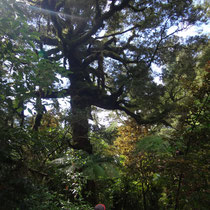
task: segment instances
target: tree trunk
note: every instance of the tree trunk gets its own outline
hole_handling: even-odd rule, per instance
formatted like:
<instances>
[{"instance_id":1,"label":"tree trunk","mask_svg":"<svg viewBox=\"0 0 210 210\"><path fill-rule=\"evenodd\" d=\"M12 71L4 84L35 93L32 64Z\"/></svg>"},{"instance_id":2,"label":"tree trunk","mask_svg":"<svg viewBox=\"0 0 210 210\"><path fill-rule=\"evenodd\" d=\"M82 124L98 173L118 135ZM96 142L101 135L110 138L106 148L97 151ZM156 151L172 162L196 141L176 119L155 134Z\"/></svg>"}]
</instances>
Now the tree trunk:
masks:
<instances>
[{"instance_id":1,"label":"tree trunk","mask_svg":"<svg viewBox=\"0 0 210 210\"><path fill-rule=\"evenodd\" d=\"M175 201L175 205L174 210L180 209L179 208L179 199L181 187L183 174L181 173L179 176L178 188L177 189Z\"/></svg>"},{"instance_id":2,"label":"tree trunk","mask_svg":"<svg viewBox=\"0 0 210 210\"><path fill-rule=\"evenodd\" d=\"M70 60L69 58L69 63L71 72L70 77L70 85L71 107L71 123L72 129L73 147L76 149L80 149L87 152L91 154L92 152L92 147L90 143L90 141L88 137L89 127L88 120L90 115L91 107L89 104L88 99L88 93L85 93L84 90L87 84L87 82L85 79L85 69L82 68L80 64L81 63L78 59L73 57L73 54Z\"/></svg>"},{"instance_id":3,"label":"tree trunk","mask_svg":"<svg viewBox=\"0 0 210 210\"><path fill-rule=\"evenodd\" d=\"M144 187L144 183L142 183L142 194L143 208L145 210L147 210L146 199L146 193Z\"/></svg>"},{"instance_id":4,"label":"tree trunk","mask_svg":"<svg viewBox=\"0 0 210 210\"><path fill-rule=\"evenodd\" d=\"M87 152L91 154L92 152L92 147L90 143L90 141L88 137L89 127L88 120L90 112L90 106L89 108L86 104L85 106L85 101L77 95L71 97L71 112L72 116L71 119L72 133L73 143L73 147L77 149L80 149Z\"/></svg>"}]
</instances>

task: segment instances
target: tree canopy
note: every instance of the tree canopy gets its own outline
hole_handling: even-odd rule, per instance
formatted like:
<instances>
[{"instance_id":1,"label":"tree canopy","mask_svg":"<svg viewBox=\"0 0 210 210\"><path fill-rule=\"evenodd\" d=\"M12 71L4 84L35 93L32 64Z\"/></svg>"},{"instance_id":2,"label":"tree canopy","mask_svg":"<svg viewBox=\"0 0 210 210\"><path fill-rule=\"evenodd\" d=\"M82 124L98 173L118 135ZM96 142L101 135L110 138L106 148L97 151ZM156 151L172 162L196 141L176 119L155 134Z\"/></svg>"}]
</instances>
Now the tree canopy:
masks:
<instances>
[{"instance_id":1,"label":"tree canopy","mask_svg":"<svg viewBox=\"0 0 210 210\"><path fill-rule=\"evenodd\" d=\"M164 57L169 53L166 49L170 47L170 51L175 51L178 44L174 34L201 19L202 11L193 7L192 1L131 1L127 0L117 1L52 1L30 1L18 2L15 6L27 16L28 29L36 34L33 40L28 39L33 61L29 65L34 65L33 75L28 79L32 80L36 78L32 87L33 91L28 87L29 97L33 96L37 98L37 119L34 126L35 130L39 127L43 110L42 99L52 99L70 96L72 136L73 140L72 144L73 148L81 149L91 153L92 149L88 136L88 119L91 113L91 105L110 110L120 110L132 117L140 124L168 123L164 121L171 107L160 101L160 96L164 94L164 87L155 83L152 77L152 64L165 65ZM59 76L68 80L68 85L64 87L56 84ZM16 70L15 74L20 74L20 70ZM174 27L173 33L168 29ZM63 68L58 67L63 62Z\"/></svg>"}]
</instances>

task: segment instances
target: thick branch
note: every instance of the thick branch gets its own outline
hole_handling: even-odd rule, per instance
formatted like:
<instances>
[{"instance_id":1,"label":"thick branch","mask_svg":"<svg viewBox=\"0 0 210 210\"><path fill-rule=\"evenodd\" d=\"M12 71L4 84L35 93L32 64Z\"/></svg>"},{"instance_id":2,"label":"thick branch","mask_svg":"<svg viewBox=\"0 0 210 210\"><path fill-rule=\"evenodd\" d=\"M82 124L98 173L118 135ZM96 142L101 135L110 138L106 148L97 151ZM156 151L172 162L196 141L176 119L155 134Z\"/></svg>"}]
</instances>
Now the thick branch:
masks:
<instances>
[{"instance_id":1,"label":"thick branch","mask_svg":"<svg viewBox=\"0 0 210 210\"><path fill-rule=\"evenodd\" d=\"M134 12L139 13L137 12L142 12L146 9L148 8L146 7L144 7L139 9L131 5L128 5L128 7L132 9ZM142 5L145 3L147 2L143 2Z\"/></svg>"},{"instance_id":2,"label":"thick branch","mask_svg":"<svg viewBox=\"0 0 210 210\"><path fill-rule=\"evenodd\" d=\"M97 0L95 0L96 10L96 14L95 19L99 18L100 16L101 18L101 10L99 5L99 1Z\"/></svg>"},{"instance_id":3,"label":"thick branch","mask_svg":"<svg viewBox=\"0 0 210 210\"><path fill-rule=\"evenodd\" d=\"M96 60L97 60L97 56L98 58L97 53L95 53L89 56L83 61L82 65L85 67L86 67L91 63Z\"/></svg>"},{"instance_id":4,"label":"thick branch","mask_svg":"<svg viewBox=\"0 0 210 210\"><path fill-rule=\"evenodd\" d=\"M35 107L37 112L34 125L33 126L33 130L38 131L39 126L40 128L42 118L43 116L44 111L46 110L44 106L45 105L42 105L41 97L40 93L39 95L36 99L36 103Z\"/></svg>"},{"instance_id":5,"label":"thick branch","mask_svg":"<svg viewBox=\"0 0 210 210\"><path fill-rule=\"evenodd\" d=\"M45 52L47 56L48 57L52 55L57 55L57 53L61 51L59 48L55 48L51 49L47 51L45 51Z\"/></svg>"},{"instance_id":6,"label":"thick branch","mask_svg":"<svg viewBox=\"0 0 210 210\"><path fill-rule=\"evenodd\" d=\"M131 0L123 0L121 4L115 6L115 5L112 6L109 11L103 14L100 18L96 19L95 20L95 26L94 24L91 30L90 30L85 34L77 39L73 42L71 44L72 46L76 46L87 41L91 36L97 32L99 28L103 27L103 22L111 17L117 12L121 10L127 6L130 1Z\"/></svg>"},{"instance_id":7,"label":"thick branch","mask_svg":"<svg viewBox=\"0 0 210 210\"><path fill-rule=\"evenodd\" d=\"M42 43L48 45L53 46L58 46L59 42L57 39L55 39L42 35L40 38L41 42L44 42Z\"/></svg>"},{"instance_id":8,"label":"thick branch","mask_svg":"<svg viewBox=\"0 0 210 210\"><path fill-rule=\"evenodd\" d=\"M40 95L42 99L50 99L57 98L61 98L65 97L70 96L70 92L69 89L64 89L60 91L52 91L54 92L49 91L45 92L43 91L39 92L41 91L35 93L36 96L39 96Z\"/></svg>"},{"instance_id":9,"label":"thick branch","mask_svg":"<svg viewBox=\"0 0 210 210\"><path fill-rule=\"evenodd\" d=\"M90 98L89 97L91 105L98 106L96 107L102 108L108 110L117 110L124 111L126 114L135 119L138 124L144 125L149 124L162 123L166 125L166 126L170 126L164 119L168 114L171 110L171 108L167 108L163 111L154 115L154 116L144 119L140 114L136 114L132 112L124 106L120 105L122 102L122 100L119 100L119 98L123 93L123 85L118 91L110 95L101 95L103 94L97 95L95 93L94 97Z\"/></svg>"},{"instance_id":10,"label":"thick branch","mask_svg":"<svg viewBox=\"0 0 210 210\"><path fill-rule=\"evenodd\" d=\"M117 53L110 51L104 51L104 57L109 57L118 61L119 61L125 65L131 63L135 63L138 61L130 60L120 57Z\"/></svg>"},{"instance_id":11,"label":"thick branch","mask_svg":"<svg viewBox=\"0 0 210 210\"><path fill-rule=\"evenodd\" d=\"M164 119L167 115L169 113L170 109L165 109L164 111L157 114L156 115L156 116L151 117L147 119L143 119L140 115L134 114L134 113L130 111L126 108L120 105L119 104L117 109L123 111L128 115L135 119L138 124L144 125L149 124L162 123L166 125L166 126L170 126Z\"/></svg>"}]
</instances>

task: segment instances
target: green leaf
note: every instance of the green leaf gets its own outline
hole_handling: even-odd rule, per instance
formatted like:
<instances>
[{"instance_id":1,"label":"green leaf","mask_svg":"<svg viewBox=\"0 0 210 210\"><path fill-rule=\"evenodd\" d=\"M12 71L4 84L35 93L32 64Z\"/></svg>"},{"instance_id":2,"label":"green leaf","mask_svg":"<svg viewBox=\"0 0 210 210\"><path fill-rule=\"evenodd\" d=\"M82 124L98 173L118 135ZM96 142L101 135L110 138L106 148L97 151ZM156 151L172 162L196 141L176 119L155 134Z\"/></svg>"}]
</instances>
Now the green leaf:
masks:
<instances>
[{"instance_id":1,"label":"green leaf","mask_svg":"<svg viewBox=\"0 0 210 210\"><path fill-rule=\"evenodd\" d=\"M35 49L35 43L34 45L33 41L29 41L29 45L34 49Z\"/></svg>"},{"instance_id":2,"label":"green leaf","mask_svg":"<svg viewBox=\"0 0 210 210\"><path fill-rule=\"evenodd\" d=\"M23 108L21 107L17 109L17 112L21 113L19 112L23 111Z\"/></svg>"},{"instance_id":3,"label":"green leaf","mask_svg":"<svg viewBox=\"0 0 210 210\"><path fill-rule=\"evenodd\" d=\"M106 176L106 175L105 171L103 167L96 163L93 165L93 171L95 175L95 177L102 177Z\"/></svg>"},{"instance_id":4,"label":"green leaf","mask_svg":"<svg viewBox=\"0 0 210 210\"><path fill-rule=\"evenodd\" d=\"M7 99L6 98L6 96L4 95L0 95L0 98L3 100Z\"/></svg>"},{"instance_id":5,"label":"green leaf","mask_svg":"<svg viewBox=\"0 0 210 210\"><path fill-rule=\"evenodd\" d=\"M137 144L137 153L138 151L151 152L155 152L160 153L169 151L169 143L164 140L159 136L148 136L140 140Z\"/></svg>"},{"instance_id":6,"label":"green leaf","mask_svg":"<svg viewBox=\"0 0 210 210\"><path fill-rule=\"evenodd\" d=\"M29 108L27 109L30 114L33 115L33 113L31 109Z\"/></svg>"},{"instance_id":7,"label":"green leaf","mask_svg":"<svg viewBox=\"0 0 210 210\"><path fill-rule=\"evenodd\" d=\"M18 98L17 100L16 98L13 102L13 108L16 108L14 109L18 108L19 102Z\"/></svg>"}]
</instances>

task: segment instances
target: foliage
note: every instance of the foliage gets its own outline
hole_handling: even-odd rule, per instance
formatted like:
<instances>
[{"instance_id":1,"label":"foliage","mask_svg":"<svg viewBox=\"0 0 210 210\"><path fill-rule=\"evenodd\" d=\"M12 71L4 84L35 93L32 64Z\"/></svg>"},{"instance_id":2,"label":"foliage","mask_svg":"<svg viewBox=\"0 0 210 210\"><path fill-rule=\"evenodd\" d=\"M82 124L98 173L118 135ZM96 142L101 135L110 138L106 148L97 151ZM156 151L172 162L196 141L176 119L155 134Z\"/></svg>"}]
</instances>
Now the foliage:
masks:
<instances>
[{"instance_id":1,"label":"foliage","mask_svg":"<svg viewBox=\"0 0 210 210\"><path fill-rule=\"evenodd\" d=\"M96 203L105 203L108 209L126 210L135 209L207 209L209 193L209 133L209 42L207 36L199 36L181 39L175 34L189 25L201 24L209 14L208 7L195 5L190 1L148 1L133 1L129 0L107 1L60 0L56 1L40 0L28 1L0 0L0 169L0 209L92 209ZM99 108L114 111L127 119L119 124L116 115L110 125L102 125L93 113ZM162 84L154 83L154 65L161 68L160 77ZM69 106L64 108L59 98L65 99ZM90 119L94 122L90 125Z\"/></svg>"},{"instance_id":2,"label":"foliage","mask_svg":"<svg viewBox=\"0 0 210 210\"><path fill-rule=\"evenodd\" d=\"M208 204L207 200L208 193L205 186L208 186L209 175L206 169L209 167L208 160L208 153L209 143L207 139L209 139L209 122L208 118L209 114L209 106L207 102L209 99L209 73L205 73L201 84L196 79L195 82L188 91L191 92L191 95L188 102L181 106L186 108L188 114L185 115L180 122L182 126L178 131L174 133L174 137L172 138L171 143L176 146L177 150L176 153L178 157L174 158L168 162L168 168L172 168L176 167L177 173L174 178L177 177L178 182L175 182L176 189L171 189L173 193L176 193L175 198L176 196L176 208L198 208L198 204L197 199L201 199L204 201L199 206L199 208L206 209Z\"/></svg>"},{"instance_id":3,"label":"foliage","mask_svg":"<svg viewBox=\"0 0 210 210\"><path fill-rule=\"evenodd\" d=\"M139 140L139 139L148 134L148 128L146 127L137 125L134 121L129 121L131 122L126 122L125 126L122 126L118 128L118 136L116 140L115 139L114 144L118 152L117 153L122 156L125 160L125 164L129 162L131 157L130 156L135 149L136 148L136 144ZM116 152L117 151L114 151L114 155Z\"/></svg>"}]
</instances>

